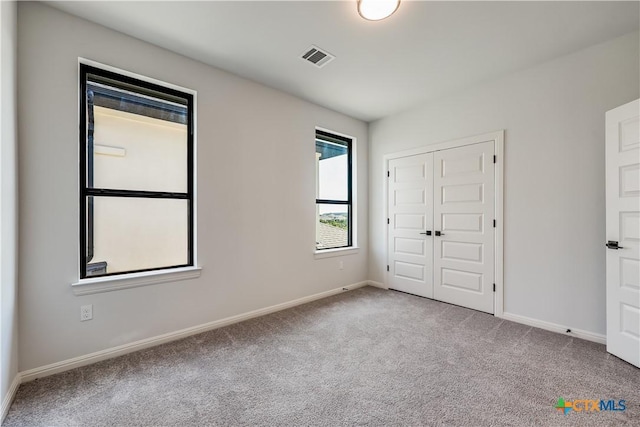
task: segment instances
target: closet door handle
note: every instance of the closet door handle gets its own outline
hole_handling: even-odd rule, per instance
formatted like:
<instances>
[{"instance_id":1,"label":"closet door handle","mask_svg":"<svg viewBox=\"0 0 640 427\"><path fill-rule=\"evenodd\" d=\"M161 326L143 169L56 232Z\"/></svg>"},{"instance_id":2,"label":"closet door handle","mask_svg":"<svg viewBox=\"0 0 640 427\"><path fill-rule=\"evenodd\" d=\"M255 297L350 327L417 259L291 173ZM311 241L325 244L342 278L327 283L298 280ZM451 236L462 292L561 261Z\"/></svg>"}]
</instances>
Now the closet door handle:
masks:
<instances>
[{"instance_id":1,"label":"closet door handle","mask_svg":"<svg viewBox=\"0 0 640 427\"><path fill-rule=\"evenodd\" d=\"M445 234L440 231L435 231L435 236L442 236Z\"/></svg>"},{"instance_id":2,"label":"closet door handle","mask_svg":"<svg viewBox=\"0 0 640 427\"><path fill-rule=\"evenodd\" d=\"M432 233L430 230L425 231L427 232L421 232L420 234L429 236L433 234Z\"/></svg>"},{"instance_id":3,"label":"closet door handle","mask_svg":"<svg viewBox=\"0 0 640 427\"><path fill-rule=\"evenodd\" d=\"M614 250L622 249L624 248L618 245L618 241L609 241L606 243L606 247L610 249L616 249Z\"/></svg>"}]
</instances>

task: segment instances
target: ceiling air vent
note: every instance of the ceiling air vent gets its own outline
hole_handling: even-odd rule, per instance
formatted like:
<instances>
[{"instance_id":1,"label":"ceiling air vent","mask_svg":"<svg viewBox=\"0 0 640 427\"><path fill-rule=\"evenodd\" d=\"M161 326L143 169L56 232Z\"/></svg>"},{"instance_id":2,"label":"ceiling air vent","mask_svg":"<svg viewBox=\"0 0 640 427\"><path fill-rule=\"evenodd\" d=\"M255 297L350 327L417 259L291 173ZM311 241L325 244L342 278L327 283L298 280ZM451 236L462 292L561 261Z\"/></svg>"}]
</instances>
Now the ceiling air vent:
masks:
<instances>
[{"instance_id":1,"label":"ceiling air vent","mask_svg":"<svg viewBox=\"0 0 640 427\"><path fill-rule=\"evenodd\" d=\"M304 60L309 62L319 68L324 66L336 57L324 50L323 50L316 46L312 45L312 46L305 50L301 57Z\"/></svg>"}]
</instances>

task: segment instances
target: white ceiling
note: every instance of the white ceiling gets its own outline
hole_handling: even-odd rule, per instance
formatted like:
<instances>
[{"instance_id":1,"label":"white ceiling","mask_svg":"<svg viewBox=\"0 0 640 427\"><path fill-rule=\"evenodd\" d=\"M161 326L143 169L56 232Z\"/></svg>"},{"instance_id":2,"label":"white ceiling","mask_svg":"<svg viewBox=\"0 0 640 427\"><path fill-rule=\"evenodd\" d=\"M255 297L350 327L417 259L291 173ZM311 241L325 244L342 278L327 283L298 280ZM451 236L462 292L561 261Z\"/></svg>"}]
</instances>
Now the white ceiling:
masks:
<instances>
[{"instance_id":1,"label":"white ceiling","mask_svg":"<svg viewBox=\"0 0 640 427\"><path fill-rule=\"evenodd\" d=\"M157 45L366 121L387 116L444 95L639 29L639 2L447 2L403 1L395 15L384 21L372 22L361 19L356 10L356 0L347 1L169 2L49 2L52 6ZM336 59L321 70L298 58L312 43L335 55Z\"/></svg>"}]
</instances>

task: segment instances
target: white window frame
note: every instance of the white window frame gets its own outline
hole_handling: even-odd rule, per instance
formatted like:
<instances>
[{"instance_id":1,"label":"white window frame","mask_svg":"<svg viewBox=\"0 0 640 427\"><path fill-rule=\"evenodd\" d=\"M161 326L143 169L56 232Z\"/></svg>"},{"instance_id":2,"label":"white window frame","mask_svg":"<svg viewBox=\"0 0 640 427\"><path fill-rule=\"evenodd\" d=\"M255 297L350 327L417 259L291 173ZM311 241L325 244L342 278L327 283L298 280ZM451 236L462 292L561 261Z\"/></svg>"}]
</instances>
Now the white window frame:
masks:
<instances>
[{"instance_id":1,"label":"white window frame","mask_svg":"<svg viewBox=\"0 0 640 427\"><path fill-rule=\"evenodd\" d=\"M351 219L351 229L352 237L351 246L339 248L325 249L319 250L314 246L314 259L320 259L352 255L359 253L358 238L358 202L358 189L357 168L358 164L357 159L357 138L351 135L339 132L328 128L316 126L314 130L314 145L315 141L316 131L321 131L351 140ZM317 226L313 229L314 235L314 243L316 240ZM316 184L317 182L317 170L316 172Z\"/></svg>"},{"instance_id":2,"label":"white window frame","mask_svg":"<svg viewBox=\"0 0 640 427\"><path fill-rule=\"evenodd\" d=\"M80 76L80 68L81 64L99 68L150 83L187 93L193 96L193 203L193 228L192 232L193 258L191 266L121 274L110 276L80 278L80 251L84 249L78 245L77 259L76 280L71 283L72 288L75 295L82 295L106 292L162 283L180 281L200 277L202 268L198 266L197 247L197 199L197 107L197 91L111 66L84 58L78 58L77 76ZM85 105L78 105L78 128L80 125L80 110ZM78 145L78 162L86 160L81 158L80 148ZM77 194L80 194L80 180L78 180ZM79 220L79 205L75 216ZM80 84L77 89L80 91ZM80 92L77 98L80 99Z\"/></svg>"}]
</instances>

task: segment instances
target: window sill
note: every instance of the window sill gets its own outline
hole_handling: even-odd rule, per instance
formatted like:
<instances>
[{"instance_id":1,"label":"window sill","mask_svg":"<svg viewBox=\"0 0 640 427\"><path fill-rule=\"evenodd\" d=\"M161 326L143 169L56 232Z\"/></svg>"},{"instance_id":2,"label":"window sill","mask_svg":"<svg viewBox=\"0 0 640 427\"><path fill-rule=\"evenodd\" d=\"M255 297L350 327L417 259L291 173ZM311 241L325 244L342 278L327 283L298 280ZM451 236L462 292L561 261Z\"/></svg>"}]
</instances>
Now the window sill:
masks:
<instances>
[{"instance_id":1,"label":"window sill","mask_svg":"<svg viewBox=\"0 0 640 427\"><path fill-rule=\"evenodd\" d=\"M99 277L86 279L82 279L71 285L75 295L84 295L107 292L162 283L180 281L200 277L202 268L198 267L185 267L175 269L136 273L115 276Z\"/></svg>"},{"instance_id":2,"label":"window sill","mask_svg":"<svg viewBox=\"0 0 640 427\"><path fill-rule=\"evenodd\" d=\"M319 251L315 251L314 256L315 259L322 259L326 258L343 256L356 254L360 252L358 247L347 247L349 248L328 249Z\"/></svg>"}]
</instances>

